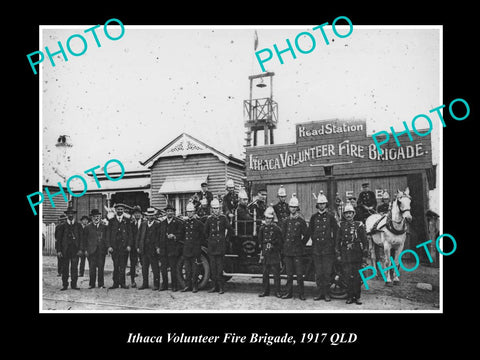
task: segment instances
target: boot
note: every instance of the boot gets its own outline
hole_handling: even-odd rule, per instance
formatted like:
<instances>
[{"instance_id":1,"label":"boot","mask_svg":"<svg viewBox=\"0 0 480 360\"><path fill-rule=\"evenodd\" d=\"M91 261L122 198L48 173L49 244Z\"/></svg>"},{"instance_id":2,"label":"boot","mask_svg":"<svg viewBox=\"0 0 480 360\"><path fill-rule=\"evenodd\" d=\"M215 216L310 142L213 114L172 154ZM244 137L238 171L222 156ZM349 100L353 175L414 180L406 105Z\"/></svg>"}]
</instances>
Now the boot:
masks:
<instances>
[{"instance_id":1,"label":"boot","mask_svg":"<svg viewBox=\"0 0 480 360\"><path fill-rule=\"evenodd\" d=\"M193 288L192 292L195 293L199 292L198 291L198 283L196 280L193 284Z\"/></svg>"},{"instance_id":2,"label":"boot","mask_svg":"<svg viewBox=\"0 0 480 360\"><path fill-rule=\"evenodd\" d=\"M287 292L280 297L283 299L291 299L293 296L292 291L289 291Z\"/></svg>"}]
</instances>

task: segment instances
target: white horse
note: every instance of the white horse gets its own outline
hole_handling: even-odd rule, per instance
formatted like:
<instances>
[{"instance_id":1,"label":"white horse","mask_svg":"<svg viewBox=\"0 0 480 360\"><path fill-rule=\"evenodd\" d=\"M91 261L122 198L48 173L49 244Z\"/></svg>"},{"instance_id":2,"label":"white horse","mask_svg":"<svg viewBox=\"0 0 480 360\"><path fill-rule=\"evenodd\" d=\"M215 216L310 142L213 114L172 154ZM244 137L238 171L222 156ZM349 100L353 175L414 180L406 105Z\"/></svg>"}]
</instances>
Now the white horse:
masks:
<instances>
[{"instance_id":1,"label":"white horse","mask_svg":"<svg viewBox=\"0 0 480 360\"><path fill-rule=\"evenodd\" d=\"M395 197L391 204L389 213L385 215L375 214L368 217L365 222L367 234L369 234L372 265L376 267L376 256L373 242L383 248L383 258L382 265L383 269L392 266L390 258L392 249L395 251L394 262L398 265L399 256L404 247L406 236L406 222L411 222L412 218L410 210L411 199L409 195L409 190L408 186L404 192L397 190ZM386 285L392 285L391 270L386 273ZM399 279L397 273L394 271L393 283L398 285ZM378 270L376 274L381 274Z\"/></svg>"}]
</instances>

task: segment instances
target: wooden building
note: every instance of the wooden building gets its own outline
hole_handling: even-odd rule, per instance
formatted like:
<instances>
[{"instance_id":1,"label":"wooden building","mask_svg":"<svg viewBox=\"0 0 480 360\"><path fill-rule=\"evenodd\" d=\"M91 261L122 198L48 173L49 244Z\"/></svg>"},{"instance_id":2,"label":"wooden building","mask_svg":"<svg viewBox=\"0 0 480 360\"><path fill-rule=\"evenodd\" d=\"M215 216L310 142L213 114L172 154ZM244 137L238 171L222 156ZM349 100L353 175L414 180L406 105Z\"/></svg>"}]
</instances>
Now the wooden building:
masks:
<instances>
[{"instance_id":1,"label":"wooden building","mask_svg":"<svg viewBox=\"0 0 480 360\"><path fill-rule=\"evenodd\" d=\"M220 198L226 193L225 186L227 179L233 179L237 189L244 185L245 175L245 165L244 161L223 153L185 133L183 133L140 164L150 169L151 185L151 191L150 206L162 209L169 203L175 207L178 214L185 214L185 208L188 201L193 195L201 190L201 183L206 182L211 192Z\"/></svg>"},{"instance_id":2,"label":"wooden building","mask_svg":"<svg viewBox=\"0 0 480 360\"><path fill-rule=\"evenodd\" d=\"M405 248L414 248L415 245L428 240L427 228L424 214L428 208L428 190L435 188L435 168L432 164L430 135L422 137L413 137L414 141L410 141L407 135L400 135L401 147L397 147L394 138L390 135L390 141L382 147L384 153L380 156L372 138L366 134L366 121L346 121L335 119L296 124L296 143L246 147L246 174L253 193L261 187L267 188L267 202L272 203L277 202L277 189L282 184L287 190L288 198L295 192L299 200L301 210L307 221L315 210L316 201L313 194L317 195L321 189L329 200L329 205L333 204L337 195L345 202L349 194L358 197L362 183L369 182L371 191L375 191L379 205L384 189L393 197L397 189L403 190L408 186L410 190L413 221L410 228L410 237Z\"/></svg>"}]
</instances>

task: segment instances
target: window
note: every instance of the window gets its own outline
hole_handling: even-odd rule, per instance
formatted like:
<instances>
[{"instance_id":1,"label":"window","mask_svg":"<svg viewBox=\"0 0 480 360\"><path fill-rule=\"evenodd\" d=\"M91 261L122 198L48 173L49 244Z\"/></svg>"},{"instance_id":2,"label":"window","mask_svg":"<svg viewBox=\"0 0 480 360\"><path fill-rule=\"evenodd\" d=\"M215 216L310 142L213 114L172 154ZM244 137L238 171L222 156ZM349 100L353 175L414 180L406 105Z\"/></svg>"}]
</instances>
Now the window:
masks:
<instances>
[{"instance_id":1,"label":"window","mask_svg":"<svg viewBox=\"0 0 480 360\"><path fill-rule=\"evenodd\" d=\"M168 194L167 200L168 204L173 206L176 210L176 215L182 215L186 216L186 206L191 198L194 196L194 193L180 193L178 194Z\"/></svg>"}]
</instances>

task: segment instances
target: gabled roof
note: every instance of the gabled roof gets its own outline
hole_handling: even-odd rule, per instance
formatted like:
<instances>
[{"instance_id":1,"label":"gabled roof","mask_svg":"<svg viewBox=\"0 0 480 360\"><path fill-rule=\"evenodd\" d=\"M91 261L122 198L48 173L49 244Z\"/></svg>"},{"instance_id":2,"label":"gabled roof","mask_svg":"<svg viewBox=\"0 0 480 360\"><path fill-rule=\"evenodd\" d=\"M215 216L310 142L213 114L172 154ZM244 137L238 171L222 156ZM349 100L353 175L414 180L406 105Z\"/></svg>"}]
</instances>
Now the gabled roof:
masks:
<instances>
[{"instance_id":1,"label":"gabled roof","mask_svg":"<svg viewBox=\"0 0 480 360\"><path fill-rule=\"evenodd\" d=\"M244 161L236 158L231 155L227 155L221 152L199 140L185 133L182 133L168 144L149 158L144 161L140 161L141 165L145 166L153 164L158 158L180 156L185 158L190 155L205 154L212 154L222 161L226 164L232 163L240 166L244 166Z\"/></svg>"}]
</instances>

